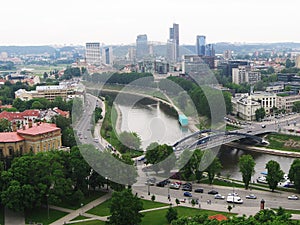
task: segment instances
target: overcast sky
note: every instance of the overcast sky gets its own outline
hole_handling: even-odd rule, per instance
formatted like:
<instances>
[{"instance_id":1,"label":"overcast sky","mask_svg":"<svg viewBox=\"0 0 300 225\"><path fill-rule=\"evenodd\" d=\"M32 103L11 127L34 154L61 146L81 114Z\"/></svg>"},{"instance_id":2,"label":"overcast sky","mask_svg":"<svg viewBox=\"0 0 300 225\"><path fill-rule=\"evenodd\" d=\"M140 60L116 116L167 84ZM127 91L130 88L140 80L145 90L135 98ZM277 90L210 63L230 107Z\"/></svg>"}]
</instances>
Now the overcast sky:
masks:
<instances>
[{"instance_id":1,"label":"overcast sky","mask_svg":"<svg viewBox=\"0 0 300 225\"><path fill-rule=\"evenodd\" d=\"M0 45L27 45L78 44L83 45L87 42L99 42L107 44L127 44L134 43L138 34L147 34L149 41L167 42L169 28L174 22L179 24L180 44L195 44L196 35L206 35L207 43L224 42L300 42L300 19L299 15L300 7L300 0L166 0L86 0L82 1L74 0L10 0L1 2L0 15Z\"/></svg>"}]
</instances>

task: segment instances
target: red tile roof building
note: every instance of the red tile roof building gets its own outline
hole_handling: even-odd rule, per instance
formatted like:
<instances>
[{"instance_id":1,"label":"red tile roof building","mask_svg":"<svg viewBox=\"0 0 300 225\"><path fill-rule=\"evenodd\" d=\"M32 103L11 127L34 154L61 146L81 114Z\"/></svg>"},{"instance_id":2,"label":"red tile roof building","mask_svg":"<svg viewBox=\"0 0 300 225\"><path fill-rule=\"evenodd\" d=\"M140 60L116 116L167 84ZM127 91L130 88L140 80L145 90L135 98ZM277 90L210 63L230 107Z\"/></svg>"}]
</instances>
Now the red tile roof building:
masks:
<instances>
[{"instance_id":1,"label":"red tile roof building","mask_svg":"<svg viewBox=\"0 0 300 225\"><path fill-rule=\"evenodd\" d=\"M44 123L38 123L32 126L32 120L29 121L29 126L26 130L25 126L24 129L18 130L15 132L0 132L0 158L13 156L15 154L22 154L31 152L35 153L43 151L48 151L54 149L59 149L61 146L61 129L54 124Z\"/></svg>"}]
</instances>

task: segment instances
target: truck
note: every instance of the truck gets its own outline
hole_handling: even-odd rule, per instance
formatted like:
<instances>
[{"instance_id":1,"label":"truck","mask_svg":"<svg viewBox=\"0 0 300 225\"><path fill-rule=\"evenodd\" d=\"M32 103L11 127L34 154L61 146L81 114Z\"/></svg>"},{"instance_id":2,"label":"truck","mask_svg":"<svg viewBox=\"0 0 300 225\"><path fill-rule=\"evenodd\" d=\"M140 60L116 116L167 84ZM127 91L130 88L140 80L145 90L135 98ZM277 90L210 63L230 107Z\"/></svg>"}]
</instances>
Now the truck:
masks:
<instances>
[{"instance_id":1,"label":"truck","mask_svg":"<svg viewBox=\"0 0 300 225\"><path fill-rule=\"evenodd\" d=\"M227 202L230 203L242 204L243 202L243 200L238 196L234 196L232 195L227 197Z\"/></svg>"}]
</instances>

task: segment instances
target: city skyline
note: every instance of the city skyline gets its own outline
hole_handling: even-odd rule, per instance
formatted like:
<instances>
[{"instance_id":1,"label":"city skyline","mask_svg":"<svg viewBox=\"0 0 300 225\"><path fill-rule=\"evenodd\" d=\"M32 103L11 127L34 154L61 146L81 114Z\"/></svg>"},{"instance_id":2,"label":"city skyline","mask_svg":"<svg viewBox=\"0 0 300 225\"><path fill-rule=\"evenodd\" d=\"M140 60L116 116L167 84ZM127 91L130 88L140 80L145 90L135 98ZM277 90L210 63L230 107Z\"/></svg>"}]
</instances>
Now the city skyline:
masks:
<instances>
[{"instance_id":1,"label":"city skyline","mask_svg":"<svg viewBox=\"0 0 300 225\"><path fill-rule=\"evenodd\" d=\"M66 44L83 45L87 42L100 42L108 45L123 44L133 44L138 34L147 34L149 41L167 43L169 35L169 28L173 23L180 24L180 44L196 44L196 35L203 35L207 36L207 43L228 42L253 43L300 42L300 37L295 30L297 26L297 13L300 3L294 0L288 0L284 2L276 0L271 2L254 0L249 1L227 0L228 1L217 0L207 1L189 0L189 3L177 0L171 2L164 2L156 0L140 5L132 0L124 1L118 0L106 1L88 0L82 3L53 0L40 2L36 0L29 0L25 2L17 0L2 3L2 12L0 16L0 25L2 29L2 35L0 41L0 45L62 45Z\"/></svg>"}]
</instances>

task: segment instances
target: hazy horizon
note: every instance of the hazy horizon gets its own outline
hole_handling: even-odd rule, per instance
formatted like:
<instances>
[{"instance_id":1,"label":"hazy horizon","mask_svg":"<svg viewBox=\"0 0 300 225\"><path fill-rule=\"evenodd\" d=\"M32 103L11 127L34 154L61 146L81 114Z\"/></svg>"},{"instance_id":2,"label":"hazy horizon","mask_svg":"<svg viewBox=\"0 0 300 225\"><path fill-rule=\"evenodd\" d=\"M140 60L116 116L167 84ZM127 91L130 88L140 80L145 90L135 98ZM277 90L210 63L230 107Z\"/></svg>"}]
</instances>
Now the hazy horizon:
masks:
<instances>
[{"instance_id":1,"label":"hazy horizon","mask_svg":"<svg viewBox=\"0 0 300 225\"><path fill-rule=\"evenodd\" d=\"M100 0L72 1L44 0L46 1L30 0L25 1L17 0L12 0L1 3L0 25L2 29L0 42L0 46L21 46L62 45L83 45L87 42L99 42L108 45L134 44L137 34L147 34L149 41L166 43L169 36L169 28L175 23L179 23L180 45L195 45L197 35L205 35L207 43L227 42L232 43L278 43L287 42L300 43L300 36L295 32L298 20L297 16L300 2L295 0L280 1L246 0L189 0L185 1L179 0L174 0L170 2L157 0L147 1L122 0L98 1Z\"/></svg>"}]
</instances>

